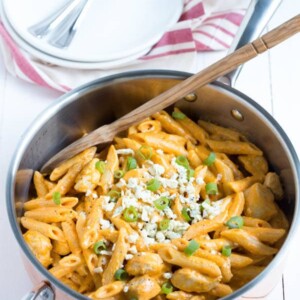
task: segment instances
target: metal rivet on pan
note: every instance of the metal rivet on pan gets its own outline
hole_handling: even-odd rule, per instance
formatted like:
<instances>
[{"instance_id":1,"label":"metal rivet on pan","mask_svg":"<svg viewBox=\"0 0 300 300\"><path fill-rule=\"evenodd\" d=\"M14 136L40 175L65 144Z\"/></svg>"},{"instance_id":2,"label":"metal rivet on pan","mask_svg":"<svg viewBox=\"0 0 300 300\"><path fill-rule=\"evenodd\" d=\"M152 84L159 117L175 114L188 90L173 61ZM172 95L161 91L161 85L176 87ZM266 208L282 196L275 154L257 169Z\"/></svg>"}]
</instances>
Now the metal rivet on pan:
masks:
<instances>
[{"instance_id":1,"label":"metal rivet on pan","mask_svg":"<svg viewBox=\"0 0 300 300\"><path fill-rule=\"evenodd\" d=\"M191 93L187 95L184 97L184 101L185 100L189 102L193 102L197 100L197 95L195 93Z\"/></svg>"},{"instance_id":2,"label":"metal rivet on pan","mask_svg":"<svg viewBox=\"0 0 300 300\"><path fill-rule=\"evenodd\" d=\"M243 121L244 119L244 117L242 113L237 109L232 109L231 112L232 117L238 121Z\"/></svg>"}]
</instances>

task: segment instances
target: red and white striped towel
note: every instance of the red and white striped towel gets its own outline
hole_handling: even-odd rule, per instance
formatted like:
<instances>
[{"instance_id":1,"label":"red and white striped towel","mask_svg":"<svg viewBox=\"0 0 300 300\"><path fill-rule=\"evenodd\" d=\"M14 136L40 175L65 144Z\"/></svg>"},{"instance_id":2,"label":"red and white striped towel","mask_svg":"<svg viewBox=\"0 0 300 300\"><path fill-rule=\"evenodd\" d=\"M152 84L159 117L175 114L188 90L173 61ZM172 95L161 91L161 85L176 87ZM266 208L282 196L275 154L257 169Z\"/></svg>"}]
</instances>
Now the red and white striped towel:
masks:
<instances>
[{"instance_id":1,"label":"red and white striped towel","mask_svg":"<svg viewBox=\"0 0 300 300\"><path fill-rule=\"evenodd\" d=\"M121 67L114 68L107 70L98 69L86 70L72 69L60 66L56 66L50 65L41 61L19 47L10 36L0 21L0 47L7 70L13 75L30 82L43 86L48 87L65 92L91 80L116 73L140 69L170 69L191 72L195 72L195 62L197 53L201 51L210 51L225 50L229 48L241 23L246 10L249 4L249 0L232 0L228 1L216 0L185 0L183 12L178 22L167 32L163 36L157 44L153 46L149 53L142 57Z\"/></svg>"}]
</instances>

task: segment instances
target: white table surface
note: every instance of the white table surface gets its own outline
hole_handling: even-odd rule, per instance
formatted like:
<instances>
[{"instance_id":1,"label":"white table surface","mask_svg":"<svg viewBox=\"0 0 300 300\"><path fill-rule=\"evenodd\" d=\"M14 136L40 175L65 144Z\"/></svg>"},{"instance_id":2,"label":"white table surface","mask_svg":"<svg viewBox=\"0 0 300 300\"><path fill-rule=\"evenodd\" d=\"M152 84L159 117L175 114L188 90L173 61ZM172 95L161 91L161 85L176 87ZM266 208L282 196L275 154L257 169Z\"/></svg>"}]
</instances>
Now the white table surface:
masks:
<instances>
[{"instance_id":1,"label":"white table surface","mask_svg":"<svg viewBox=\"0 0 300 300\"><path fill-rule=\"evenodd\" d=\"M5 197L5 183L9 162L12 158L17 144L25 130L37 115L60 96L58 92L27 83L11 76L6 71L0 56L0 300L18 300L31 289L32 285L24 269L16 241L10 228L6 212ZM299 156L300 154L299 118L300 84L300 34L289 40L245 65L235 87L254 99L272 114L289 136ZM300 233L298 232L291 246L287 264L282 279L271 293L264 299L271 300L293 300L300 299L299 293L300 261L298 257L300 241ZM300 13L300 0L283 0L283 3L272 19L268 27L273 28L295 15ZM225 54L222 53L203 54L199 61L199 65L206 65Z\"/></svg>"}]
</instances>

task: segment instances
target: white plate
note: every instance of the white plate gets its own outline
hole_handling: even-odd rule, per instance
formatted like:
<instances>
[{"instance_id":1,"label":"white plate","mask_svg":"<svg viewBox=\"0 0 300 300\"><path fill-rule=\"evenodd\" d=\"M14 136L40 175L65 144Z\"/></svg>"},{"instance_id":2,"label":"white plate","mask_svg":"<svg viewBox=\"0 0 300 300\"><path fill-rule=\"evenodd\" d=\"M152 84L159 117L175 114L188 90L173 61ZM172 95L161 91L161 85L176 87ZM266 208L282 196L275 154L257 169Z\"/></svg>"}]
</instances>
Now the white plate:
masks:
<instances>
[{"instance_id":1,"label":"white plate","mask_svg":"<svg viewBox=\"0 0 300 300\"><path fill-rule=\"evenodd\" d=\"M0 2L0 14L2 21L4 24L6 29L9 33L13 39L18 45L20 47L25 50L36 58L41 60L42 63L48 63L59 66L77 69L110 69L116 67L124 66L130 63L134 60L146 54L151 48L147 48L140 52L130 56L116 60L107 61L99 62L82 62L74 61L63 59L50 55L39 50L35 48L30 45L17 34L11 26L4 13Z\"/></svg>"},{"instance_id":2,"label":"white plate","mask_svg":"<svg viewBox=\"0 0 300 300\"><path fill-rule=\"evenodd\" d=\"M50 45L45 40L34 37L27 29L47 17L51 13L66 3L70 0L2 0L5 14L11 26L18 35L31 46L39 51L59 59L83 63L92 63L117 60L134 56L139 53L143 53L152 46L159 40L166 30L176 23L182 11L183 4L183 0L89 0L93 1L89 6L88 11L70 46L66 49L60 49Z\"/></svg>"}]
</instances>

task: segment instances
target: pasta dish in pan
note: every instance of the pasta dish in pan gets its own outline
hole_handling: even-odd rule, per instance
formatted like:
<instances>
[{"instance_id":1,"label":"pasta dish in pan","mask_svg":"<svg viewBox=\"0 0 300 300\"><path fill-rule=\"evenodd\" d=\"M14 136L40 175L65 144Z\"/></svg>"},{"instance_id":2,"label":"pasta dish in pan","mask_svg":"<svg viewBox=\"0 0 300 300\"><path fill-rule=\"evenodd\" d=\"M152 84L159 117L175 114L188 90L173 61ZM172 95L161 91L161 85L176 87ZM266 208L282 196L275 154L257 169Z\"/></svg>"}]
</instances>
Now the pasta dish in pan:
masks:
<instances>
[{"instance_id":1,"label":"pasta dish in pan","mask_svg":"<svg viewBox=\"0 0 300 300\"><path fill-rule=\"evenodd\" d=\"M248 140L238 131L200 120L196 123L177 108L171 114L161 111L128 130L126 137L116 137L112 145L100 152L93 146L58 166L48 177L36 171L33 178L36 195L24 204L25 213L21 220L24 231L24 239L41 264L54 276L73 289L93 299L120 299L137 300L157 299L209 300L224 297L248 282L260 273L270 262L281 246L289 225L285 216L277 204L284 196L279 176L270 169L262 151Z\"/></svg>"}]
</instances>

